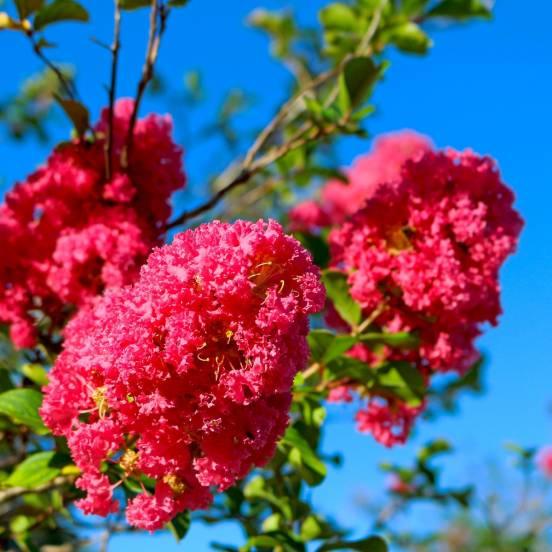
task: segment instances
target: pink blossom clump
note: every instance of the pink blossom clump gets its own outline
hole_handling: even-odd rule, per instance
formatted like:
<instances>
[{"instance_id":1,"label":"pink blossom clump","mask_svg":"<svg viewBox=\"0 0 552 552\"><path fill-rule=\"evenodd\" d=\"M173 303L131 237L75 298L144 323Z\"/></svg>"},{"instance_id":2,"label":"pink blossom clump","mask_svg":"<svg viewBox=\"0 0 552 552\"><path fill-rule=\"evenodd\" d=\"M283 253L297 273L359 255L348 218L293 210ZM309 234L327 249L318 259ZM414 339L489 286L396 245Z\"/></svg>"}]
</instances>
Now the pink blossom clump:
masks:
<instances>
[{"instance_id":1,"label":"pink blossom clump","mask_svg":"<svg viewBox=\"0 0 552 552\"><path fill-rule=\"evenodd\" d=\"M0 322L9 325L12 339L18 347L32 347L36 342L38 321L49 321L49 332L61 328L71 312L86 305L105 289L133 282L152 248L161 243L165 225L170 214L169 200L172 193L186 184L182 163L182 150L172 140L172 123L170 117L152 114L136 122L132 145L125 168L121 163L134 104L132 100L120 100L114 108L112 174L107 178L106 145L109 114L106 108L94 130L94 138L75 139L56 148L43 166L9 192L0 208Z\"/></svg>"},{"instance_id":2,"label":"pink blossom clump","mask_svg":"<svg viewBox=\"0 0 552 552\"><path fill-rule=\"evenodd\" d=\"M403 163L407 160L432 149L432 144L429 138L410 130L405 130L381 136L375 140L372 151L368 154L358 157L352 166L342 171L348 182L337 179L329 180L322 189L320 201L309 200L299 204L291 210L289 216L291 230L312 233L318 229L340 224L350 215L355 212L382 182L392 181L399 177Z\"/></svg>"},{"instance_id":3,"label":"pink blossom clump","mask_svg":"<svg viewBox=\"0 0 552 552\"><path fill-rule=\"evenodd\" d=\"M545 446L538 452L536 460L538 466L543 475L548 478L552 478L552 446Z\"/></svg>"},{"instance_id":4,"label":"pink blossom clump","mask_svg":"<svg viewBox=\"0 0 552 552\"><path fill-rule=\"evenodd\" d=\"M326 296L309 253L274 221L224 223L216 221L177 235L172 244L153 251L134 285L111 290L91 309L82 311L67 325L64 349L51 372L40 414L55 434L66 436L75 462L84 474L77 485L89 494L78 504L85 512L103 515L116 509L112 493L123 477L154 479L156 488L145 489L128 502L126 514L130 524L150 531L160 528L182 510L204 508L212 502L211 489L225 490L255 467L267 462L287 424L293 377L306 366L307 354L308 315L321 310Z\"/></svg>"},{"instance_id":5,"label":"pink blossom clump","mask_svg":"<svg viewBox=\"0 0 552 552\"><path fill-rule=\"evenodd\" d=\"M330 234L333 267L347 275L352 297L362 306L364 317L373 316L373 326L387 332L409 332L419 337L419 346L410 350L387 347L382 351L374 351L363 345L356 346L352 354L376 368L386 361L407 361L415 366L426 383L435 372L465 373L479 357L474 344L484 323L496 324L501 311L500 302L499 269L509 255L514 252L523 223L513 206L513 192L502 182L496 164L489 157L481 157L469 151L463 153L448 151L417 153L404 163L400 175L394 179L380 182L361 208L346 222ZM408 406L395 397L371 397L367 406L357 414L360 430L370 431L378 440L387 445L404 442L415 418L424 408Z\"/></svg>"}]
</instances>

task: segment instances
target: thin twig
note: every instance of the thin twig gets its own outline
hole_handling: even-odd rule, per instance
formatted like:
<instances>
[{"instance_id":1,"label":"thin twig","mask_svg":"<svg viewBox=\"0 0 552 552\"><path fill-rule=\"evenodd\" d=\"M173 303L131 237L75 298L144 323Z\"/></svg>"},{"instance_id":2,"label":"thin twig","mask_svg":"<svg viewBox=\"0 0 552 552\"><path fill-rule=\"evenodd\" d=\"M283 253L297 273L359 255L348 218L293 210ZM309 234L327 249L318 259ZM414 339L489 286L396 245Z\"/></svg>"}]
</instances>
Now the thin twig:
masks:
<instances>
[{"instance_id":1,"label":"thin twig","mask_svg":"<svg viewBox=\"0 0 552 552\"><path fill-rule=\"evenodd\" d=\"M64 77L62 70L58 67L45 55L35 37L33 30L31 29L25 32L30 41L33 51L39 58L57 77L64 91L71 100L76 100L77 94L74 86Z\"/></svg>"},{"instance_id":2,"label":"thin twig","mask_svg":"<svg viewBox=\"0 0 552 552\"><path fill-rule=\"evenodd\" d=\"M150 14L149 33L145 61L142 70L142 74L137 87L133 111L130 119L125 147L123 151L121 160L123 167L127 167L133 144L134 134L134 130L138 115L141 102L146 89L149 83L153 79L155 65L159 52L161 40L166 29L166 25L170 10L158 0L152 0Z\"/></svg>"},{"instance_id":3,"label":"thin twig","mask_svg":"<svg viewBox=\"0 0 552 552\"><path fill-rule=\"evenodd\" d=\"M109 110L108 133L107 141L105 146L106 156L106 178L108 181L111 179L113 171L113 154L114 132L114 107L116 95L118 68L120 45L120 35L121 13L120 0L114 0L114 28L113 41L110 49L112 57L111 70L111 74L109 90Z\"/></svg>"},{"instance_id":4,"label":"thin twig","mask_svg":"<svg viewBox=\"0 0 552 552\"><path fill-rule=\"evenodd\" d=\"M72 476L60 476L55 478L51 481L35 488L13 487L0 491L0 504L7 501L29 494L33 494L47 492L51 490L54 490L74 482L76 476L70 475Z\"/></svg>"},{"instance_id":5,"label":"thin twig","mask_svg":"<svg viewBox=\"0 0 552 552\"><path fill-rule=\"evenodd\" d=\"M333 125L325 128L313 127L312 122L305 122L287 143L282 144L255 161L260 152L274 133L291 112L297 103L304 98L306 94L316 89L341 74L349 60L355 56L347 56L335 67L322 73L308 83L293 97L284 103L274 117L260 133L246 154L237 175L221 188L208 201L193 209L183 213L167 225L167 229L173 228L201 215L214 207L230 192L237 187L248 182L255 175L288 153L308 143L314 142L325 137L339 126ZM371 53L370 44L377 31L381 18L383 3L375 14L354 55L367 55ZM336 83L325 102L325 107L334 102L339 92L339 83ZM223 173L222 177L228 173L231 168L234 173L235 161ZM350 114L346 114L341 124L345 125ZM314 129L314 136L306 136Z\"/></svg>"},{"instance_id":6,"label":"thin twig","mask_svg":"<svg viewBox=\"0 0 552 552\"><path fill-rule=\"evenodd\" d=\"M213 208L231 191L235 188L248 182L254 176L279 159L280 159L290 152L310 143L316 142L323 137L328 135L336 129L334 124L324 128L316 128L314 133L310 136L303 136L297 137L271 150L251 164L248 168L244 168L227 184L219 190L208 200L194 209L183 213L173 221L167 225L167 229L171 229L199 216Z\"/></svg>"}]
</instances>

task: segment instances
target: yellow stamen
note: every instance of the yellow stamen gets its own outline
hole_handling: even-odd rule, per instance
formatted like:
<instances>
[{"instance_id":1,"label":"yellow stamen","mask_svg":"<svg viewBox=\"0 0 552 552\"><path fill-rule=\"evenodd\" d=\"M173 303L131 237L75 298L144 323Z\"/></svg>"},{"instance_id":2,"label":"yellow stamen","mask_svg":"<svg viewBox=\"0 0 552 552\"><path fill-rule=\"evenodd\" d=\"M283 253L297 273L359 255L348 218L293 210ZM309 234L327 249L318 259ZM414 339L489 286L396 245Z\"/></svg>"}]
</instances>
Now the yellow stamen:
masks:
<instances>
[{"instance_id":1,"label":"yellow stamen","mask_svg":"<svg viewBox=\"0 0 552 552\"><path fill-rule=\"evenodd\" d=\"M175 494L182 494L186 490L186 486L184 482L177 476L173 474L166 474L163 478L163 480L171 489Z\"/></svg>"},{"instance_id":2,"label":"yellow stamen","mask_svg":"<svg viewBox=\"0 0 552 552\"><path fill-rule=\"evenodd\" d=\"M119 462L119 464L124 471L125 475L129 476L135 472L135 467L139 457L139 454L135 451L130 449L126 449Z\"/></svg>"}]
</instances>

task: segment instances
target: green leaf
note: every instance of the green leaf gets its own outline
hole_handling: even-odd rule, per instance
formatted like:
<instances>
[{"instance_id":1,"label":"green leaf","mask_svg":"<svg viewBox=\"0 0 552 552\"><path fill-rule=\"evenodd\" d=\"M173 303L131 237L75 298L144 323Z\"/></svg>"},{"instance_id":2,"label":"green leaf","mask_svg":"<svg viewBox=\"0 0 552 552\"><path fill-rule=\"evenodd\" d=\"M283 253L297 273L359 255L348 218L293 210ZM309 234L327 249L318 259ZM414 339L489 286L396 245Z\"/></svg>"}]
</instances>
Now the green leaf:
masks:
<instances>
[{"instance_id":1,"label":"green leaf","mask_svg":"<svg viewBox=\"0 0 552 552\"><path fill-rule=\"evenodd\" d=\"M47 26L55 23L67 21L76 21L87 22L89 19L89 15L86 9L79 3L74 0L53 0L53 2L42 7L36 14L33 25L35 30L42 30Z\"/></svg>"},{"instance_id":2,"label":"green leaf","mask_svg":"<svg viewBox=\"0 0 552 552\"><path fill-rule=\"evenodd\" d=\"M317 549L317 552L324 552L334 550L350 550L362 552L387 552L388 548L386 542L381 537L373 536L361 540L348 542L344 541L340 541L332 543L328 543L323 545Z\"/></svg>"},{"instance_id":3,"label":"green leaf","mask_svg":"<svg viewBox=\"0 0 552 552\"><path fill-rule=\"evenodd\" d=\"M427 13L427 17L444 17L462 20L479 17L486 19L492 19L492 11L480 0L443 0Z\"/></svg>"},{"instance_id":4,"label":"green leaf","mask_svg":"<svg viewBox=\"0 0 552 552\"><path fill-rule=\"evenodd\" d=\"M167 526L174 536L177 542L181 540L185 537L189 530L191 521L189 512L187 511L176 515L167 525Z\"/></svg>"},{"instance_id":5,"label":"green leaf","mask_svg":"<svg viewBox=\"0 0 552 552\"><path fill-rule=\"evenodd\" d=\"M403 400L410 406L417 406L421 404L426 390L425 384L422 376L416 367L406 362L392 362L381 368L377 372L378 384L387 390Z\"/></svg>"},{"instance_id":6,"label":"green leaf","mask_svg":"<svg viewBox=\"0 0 552 552\"><path fill-rule=\"evenodd\" d=\"M10 476L3 484L14 487L23 487L29 489L35 488L47 483L56 477L61 471L55 460L56 453L52 451L40 452L29 456L20 464L15 469Z\"/></svg>"},{"instance_id":7,"label":"green leaf","mask_svg":"<svg viewBox=\"0 0 552 552\"><path fill-rule=\"evenodd\" d=\"M358 28L359 20L357 16L351 7L345 4L337 2L329 5L320 11L319 16L322 25L327 29L352 32Z\"/></svg>"},{"instance_id":8,"label":"green leaf","mask_svg":"<svg viewBox=\"0 0 552 552\"><path fill-rule=\"evenodd\" d=\"M169 0L168 5L168 6L173 7L183 7L189 3L189 0Z\"/></svg>"},{"instance_id":9,"label":"green leaf","mask_svg":"<svg viewBox=\"0 0 552 552\"><path fill-rule=\"evenodd\" d=\"M419 460L422 462L425 462L436 455L445 453L450 452L452 448L449 442L443 439L435 439L424 446L420 449L417 455Z\"/></svg>"},{"instance_id":10,"label":"green leaf","mask_svg":"<svg viewBox=\"0 0 552 552\"><path fill-rule=\"evenodd\" d=\"M38 391L31 389L23 389L19 388L6 391L0 394L0 414L6 415L16 423L25 425L39 434L45 434L49 432L39 415L38 410L42 402L42 395Z\"/></svg>"},{"instance_id":11,"label":"green leaf","mask_svg":"<svg viewBox=\"0 0 552 552\"><path fill-rule=\"evenodd\" d=\"M327 370L332 376L332 379L336 380L347 379L353 380L364 385L369 385L373 383L376 377L374 369L364 362L350 357L343 356L334 360L326 366Z\"/></svg>"},{"instance_id":12,"label":"green leaf","mask_svg":"<svg viewBox=\"0 0 552 552\"><path fill-rule=\"evenodd\" d=\"M379 70L375 63L368 57L355 57L347 62L340 77L339 85L340 89L339 102L341 109L344 113L348 112L362 105L364 101L368 98L379 75Z\"/></svg>"},{"instance_id":13,"label":"green leaf","mask_svg":"<svg viewBox=\"0 0 552 552\"><path fill-rule=\"evenodd\" d=\"M47 373L43 366L39 364L27 363L21 366L21 372L29 379L35 383L40 386L44 386L48 384L48 378Z\"/></svg>"},{"instance_id":14,"label":"green leaf","mask_svg":"<svg viewBox=\"0 0 552 552\"><path fill-rule=\"evenodd\" d=\"M408 18L412 18L420 16L429 2L429 0L403 0L401 4L401 12L405 14Z\"/></svg>"},{"instance_id":15,"label":"green leaf","mask_svg":"<svg viewBox=\"0 0 552 552\"><path fill-rule=\"evenodd\" d=\"M45 0L15 0L16 9L19 15L20 19L26 19L27 17L41 8Z\"/></svg>"},{"instance_id":16,"label":"green leaf","mask_svg":"<svg viewBox=\"0 0 552 552\"><path fill-rule=\"evenodd\" d=\"M347 335L336 335L329 331L324 329L316 329L309 332L308 341L312 358L316 361L324 363L328 363L337 358L350 349L358 341L356 337Z\"/></svg>"},{"instance_id":17,"label":"green leaf","mask_svg":"<svg viewBox=\"0 0 552 552\"><path fill-rule=\"evenodd\" d=\"M362 342L370 345L374 344L382 344L405 349L413 349L419 347L419 339L417 336L407 332L387 333L374 333L361 334L359 338Z\"/></svg>"},{"instance_id":18,"label":"green leaf","mask_svg":"<svg viewBox=\"0 0 552 552\"><path fill-rule=\"evenodd\" d=\"M293 513L289 503L289 498L282 496L277 496L272 490L267 487L265 480L260 476L252 478L247 484L244 489L244 497L250 500L264 500L280 511L287 520L293 519Z\"/></svg>"},{"instance_id":19,"label":"green leaf","mask_svg":"<svg viewBox=\"0 0 552 552\"><path fill-rule=\"evenodd\" d=\"M62 98L56 94L55 98L72 122L79 137L83 136L89 127L89 113L86 107L81 103L74 100Z\"/></svg>"},{"instance_id":20,"label":"green leaf","mask_svg":"<svg viewBox=\"0 0 552 552\"><path fill-rule=\"evenodd\" d=\"M428 49L432 46L432 42L425 32L416 24L410 21L391 27L381 34L383 39L397 46L400 50L411 53L422 54L426 53Z\"/></svg>"},{"instance_id":21,"label":"green leaf","mask_svg":"<svg viewBox=\"0 0 552 552\"><path fill-rule=\"evenodd\" d=\"M301 525L300 533L302 540L306 542L317 539L317 537L322 533L322 528L317 518L313 515L308 515Z\"/></svg>"},{"instance_id":22,"label":"green leaf","mask_svg":"<svg viewBox=\"0 0 552 552\"><path fill-rule=\"evenodd\" d=\"M121 9L126 10L132 10L152 6L152 0L121 0L120 5Z\"/></svg>"},{"instance_id":23,"label":"green leaf","mask_svg":"<svg viewBox=\"0 0 552 552\"><path fill-rule=\"evenodd\" d=\"M349 324L354 327L358 325L361 319L361 308L351 296L349 292L349 286L347 280L347 276L341 272L333 270L327 270L323 272L322 279L326 289L328 297L332 300L335 308L341 317Z\"/></svg>"},{"instance_id":24,"label":"green leaf","mask_svg":"<svg viewBox=\"0 0 552 552\"><path fill-rule=\"evenodd\" d=\"M308 472L303 474L308 484L312 486L318 485L325 477L327 473L327 469L323 461L319 459L316 453L298 431L293 427L289 427L281 441L291 447L289 458L290 462L298 468L303 467L307 468Z\"/></svg>"},{"instance_id":25,"label":"green leaf","mask_svg":"<svg viewBox=\"0 0 552 552\"><path fill-rule=\"evenodd\" d=\"M250 537L245 546L239 550L248 551L253 549L257 550L266 548L283 550L285 552L305 552L305 548L303 544L295 539L293 535L281 530L274 531L271 531L261 535Z\"/></svg>"}]
</instances>

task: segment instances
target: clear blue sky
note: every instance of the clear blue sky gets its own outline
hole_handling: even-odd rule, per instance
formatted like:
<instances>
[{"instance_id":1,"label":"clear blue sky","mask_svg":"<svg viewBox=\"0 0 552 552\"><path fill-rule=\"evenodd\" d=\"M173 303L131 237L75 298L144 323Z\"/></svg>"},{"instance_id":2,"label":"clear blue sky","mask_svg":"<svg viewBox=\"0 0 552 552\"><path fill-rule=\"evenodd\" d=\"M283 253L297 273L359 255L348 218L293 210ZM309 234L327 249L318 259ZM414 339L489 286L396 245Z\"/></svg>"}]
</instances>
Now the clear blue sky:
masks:
<instances>
[{"instance_id":1,"label":"clear blue sky","mask_svg":"<svg viewBox=\"0 0 552 552\"><path fill-rule=\"evenodd\" d=\"M486 378L488 392L483 398L463 398L460 415L424 424L408 446L387 452L370 438L356 433L348 413L332 407L325 442L327 451L344 451L345 463L341 469L332 471L326 482L313 493L313 499L326 512L361 531L365 522L350 503L359 490L377 496L384 484L376 467L379 459L408 460L417 444L437 436L454 440L461 454L446 473L450 481L467 481L472 466L501 455L503 442L513 440L527 445L552 442L552 422L547 409L552 397L551 376L552 245L550 215L552 200L552 68L551 1L535 0L526 7L513 0L498 0L493 23L478 23L434 33L435 47L427 59L393 55L393 64L377 94L379 113L369 126L373 134L408 127L429 134L439 146L467 147L497 157L505 179L517 192L517 206L527 221L518 254L509 261L502 274L504 314L499 328L490 330L480 342L491 358ZM265 39L242 24L247 13L260 4L256 1L192 0L189 7L175 15L163 47L160 68L176 87L185 71L201 67L210 99L193 124L207 118L225 89L241 86L259 98L253 122L261 126L284 93L287 74L268 57ZM79 87L87 103L96 111L103 102L102 84L107 79L108 55L88 42L91 31L74 25L53 37L63 45L58 58L74 62L79 69ZM112 551L141 550L208 550L208 541L236 538L234 529L206 528L196 525L182 545L177 546L169 535L115 537ZM27 43L10 33L1 33L2 71L0 97L14 90L22 79L40 66L29 54ZM132 95L142 57L146 13L134 13L124 22L121 94ZM45 150L34 143L16 146L0 141L0 171L2 191L45 158ZM94 35L108 42L111 28L110 2L90 2L94 7ZM313 21L321 0L277 2L264 1L265 8L292 6L304 21ZM209 152L193 149L185 162L196 184L208 168ZM340 158L344 164L369 147L369 143L349 139L340 146ZM57 134L61 138L67 130L61 123Z\"/></svg>"}]
</instances>

